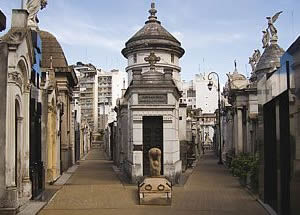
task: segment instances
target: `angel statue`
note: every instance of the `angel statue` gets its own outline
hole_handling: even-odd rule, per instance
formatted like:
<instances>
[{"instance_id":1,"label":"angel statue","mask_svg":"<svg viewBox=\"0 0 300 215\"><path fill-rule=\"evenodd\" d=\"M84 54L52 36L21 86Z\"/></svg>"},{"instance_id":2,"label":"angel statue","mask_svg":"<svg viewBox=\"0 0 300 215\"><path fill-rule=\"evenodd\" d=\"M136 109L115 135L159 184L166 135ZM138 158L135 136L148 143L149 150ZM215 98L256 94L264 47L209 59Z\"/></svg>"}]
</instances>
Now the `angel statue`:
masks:
<instances>
[{"instance_id":1,"label":"angel statue","mask_svg":"<svg viewBox=\"0 0 300 215\"><path fill-rule=\"evenodd\" d=\"M263 48L267 48L269 46L270 38L269 32L267 28L266 30L261 32L263 32L263 37L262 41L263 45Z\"/></svg>"},{"instance_id":2,"label":"angel statue","mask_svg":"<svg viewBox=\"0 0 300 215\"><path fill-rule=\"evenodd\" d=\"M26 8L29 14L28 19L28 26L33 26L37 27L37 23L39 22L37 16L38 12L46 7L47 3L47 0L28 0L26 6Z\"/></svg>"},{"instance_id":3,"label":"angel statue","mask_svg":"<svg viewBox=\"0 0 300 215\"><path fill-rule=\"evenodd\" d=\"M253 57L249 57L249 64L251 65L252 71L253 73L255 71L256 65L255 61L254 61Z\"/></svg>"},{"instance_id":4,"label":"angel statue","mask_svg":"<svg viewBox=\"0 0 300 215\"><path fill-rule=\"evenodd\" d=\"M260 49L256 49L255 51L254 49L254 52L252 56L252 57L254 60L256 64L257 64L261 56L261 54L259 50Z\"/></svg>"},{"instance_id":5,"label":"angel statue","mask_svg":"<svg viewBox=\"0 0 300 215\"><path fill-rule=\"evenodd\" d=\"M274 24L278 18L279 16L283 11L279 11L281 12L277 12L273 17L266 17L268 21L268 28L270 31L272 38L270 39L274 39L277 40L277 30L274 25Z\"/></svg>"},{"instance_id":6,"label":"angel statue","mask_svg":"<svg viewBox=\"0 0 300 215\"><path fill-rule=\"evenodd\" d=\"M253 54L252 57L249 57L249 64L251 65L252 69L253 73L254 72L257 64L261 56L261 54L259 50L257 49L255 49Z\"/></svg>"}]
</instances>

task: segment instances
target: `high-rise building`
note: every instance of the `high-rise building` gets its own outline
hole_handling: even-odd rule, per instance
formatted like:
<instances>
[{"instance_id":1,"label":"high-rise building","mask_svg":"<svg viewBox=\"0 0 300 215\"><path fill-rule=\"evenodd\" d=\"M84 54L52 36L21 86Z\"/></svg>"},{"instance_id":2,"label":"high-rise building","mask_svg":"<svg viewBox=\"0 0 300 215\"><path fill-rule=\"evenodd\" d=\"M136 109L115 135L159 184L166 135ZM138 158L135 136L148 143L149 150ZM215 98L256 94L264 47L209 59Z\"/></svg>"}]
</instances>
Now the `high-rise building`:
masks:
<instances>
[{"instance_id":1,"label":"high-rise building","mask_svg":"<svg viewBox=\"0 0 300 215\"><path fill-rule=\"evenodd\" d=\"M210 91L207 86L210 80L208 78L208 74L202 73L195 75L194 79L188 82L184 81L183 80L181 84L182 90L182 97L180 100L181 103L185 104L192 109L201 109L203 114L204 113L214 113L215 111L218 107L218 100L217 81L212 76L213 86L211 91Z\"/></svg>"},{"instance_id":2,"label":"high-rise building","mask_svg":"<svg viewBox=\"0 0 300 215\"><path fill-rule=\"evenodd\" d=\"M116 100L122 96L122 88L126 88L127 74L114 69L109 72L107 72L100 70L98 73L98 115L99 119L98 123L98 127L100 130L106 128L107 124L116 120L116 111L115 113L114 108L116 105Z\"/></svg>"},{"instance_id":3,"label":"high-rise building","mask_svg":"<svg viewBox=\"0 0 300 215\"><path fill-rule=\"evenodd\" d=\"M87 121L94 133L94 137L100 134L100 132L106 128L108 123L113 122L116 118L116 113L114 112L114 108L116 105L116 100L121 97L121 89L127 87L127 74L118 70L112 70L109 72L99 69L97 69L94 65L90 64L84 64L80 62L73 66L77 76L79 79L79 83L74 92L74 98L75 108L77 112L80 116L80 121L85 120Z\"/></svg>"},{"instance_id":4,"label":"high-rise building","mask_svg":"<svg viewBox=\"0 0 300 215\"><path fill-rule=\"evenodd\" d=\"M81 120L87 120L88 123L93 131L97 133L98 131L98 118L96 114L96 109L98 101L97 94L96 82L97 76L97 70L95 66L91 64L83 64L79 61L74 67L76 74L79 79L79 83L77 87L74 91L75 106L79 105L80 107L79 111L81 116Z\"/></svg>"}]
</instances>

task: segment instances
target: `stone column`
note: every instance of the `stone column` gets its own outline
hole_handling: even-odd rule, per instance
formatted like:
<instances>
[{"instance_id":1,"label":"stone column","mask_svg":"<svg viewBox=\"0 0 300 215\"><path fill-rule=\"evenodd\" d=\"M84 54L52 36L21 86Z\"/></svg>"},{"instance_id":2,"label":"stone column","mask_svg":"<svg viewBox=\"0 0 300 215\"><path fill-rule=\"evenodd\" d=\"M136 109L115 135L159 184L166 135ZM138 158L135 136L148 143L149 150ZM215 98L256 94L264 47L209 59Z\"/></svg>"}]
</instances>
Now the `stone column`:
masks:
<instances>
[{"instance_id":1,"label":"stone column","mask_svg":"<svg viewBox=\"0 0 300 215\"><path fill-rule=\"evenodd\" d=\"M17 116L17 126L16 124L17 130L17 140L16 138L17 146L17 166L16 164L17 170L17 178L16 185L19 190L22 190L21 195L19 197L23 196L23 185L22 180L24 172L24 166L25 166L23 162L24 158L25 150L22 143L23 141L23 119L22 114L21 112L19 116Z\"/></svg>"},{"instance_id":2,"label":"stone column","mask_svg":"<svg viewBox=\"0 0 300 215\"><path fill-rule=\"evenodd\" d=\"M23 141L24 147L24 156L23 160L24 164L24 173L22 181L23 185L23 195L30 198L31 196L31 184L29 172L29 161L30 145L29 147L30 141L30 114L30 91L31 85L26 83L23 98L24 98L23 109L23 113L24 121L23 125L24 137L24 143Z\"/></svg>"},{"instance_id":3,"label":"stone column","mask_svg":"<svg viewBox=\"0 0 300 215\"><path fill-rule=\"evenodd\" d=\"M14 172L15 156L15 152L14 154L15 146L15 130L14 126L15 116L14 109L15 111L15 96L13 90L13 86L10 82L8 85L8 90L7 94L8 100L7 105L6 126L7 130L6 143L6 163L5 161L6 166L5 171L6 169L6 186L9 187L14 187L16 184L14 175L15 171Z\"/></svg>"},{"instance_id":4,"label":"stone column","mask_svg":"<svg viewBox=\"0 0 300 215\"><path fill-rule=\"evenodd\" d=\"M53 132L55 133L55 130L53 131L53 119L52 121L53 115L53 108L55 107L49 106L48 109L48 120L47 131L48 135L47 140L47 182L49 182L53 181L53 145L54 137Z\"/></svg>"},{"instance_id":5,"label":"stone column","mask_svg":"<svg viewBox=\"0 0 300 215\"><path fill-rule=\"evenodd\" d=\"M242 108L238 108L237 111L237 145L238 153L244 152L243 151L243 130L242 113Z\"/></svg>"},{"instance_id":6,"label":"stone column","mask_svg":"<svg viewBox=\"0 0 300 215\"><path fill-rule=\"evenodd\" d=\"M62 171L66 171L69 167L69 151L68 126L68 105L66 96L65 92L61 92L60 95L61 100L64 106L64 112L62 117L61 130L61 149L62 167Z\"/></svg>"},{"instance_id":7,"label":"stone column","mask_svg":"<svg viewBox=\"0 0 300 215\"><path fill-rule=\"evenodd\" d=\"M15 85L11 83L8 83L7 90L7 103L6 107L7 111L6 116L6 127L7 131L6 142L6 148L5 153L6 157L5 162L5 182L6 194L7 198L6 198L4 203L4 207L11 208L16 208L18 204L18 194L17 185L15 179L15 125L14 127L15 121L15 96L14 87Z\"/></svg>"},{"instance_id":8,"label":"stone column","mask_svg":"<svg viewBox=\"0 0 300 215\"><path fill-rule=\"evenodd\" d=\"M57 108L56 117L56 128L55 132L56 144L56 152L55 150L56 156L56 176L58 177L60 175L61 169L61 163L60 156L61 158L60 152L61 144L60 137L61 133L60 122L61 118L60 116L61 112L61 108Z\"/></svg>"}]
</instances>

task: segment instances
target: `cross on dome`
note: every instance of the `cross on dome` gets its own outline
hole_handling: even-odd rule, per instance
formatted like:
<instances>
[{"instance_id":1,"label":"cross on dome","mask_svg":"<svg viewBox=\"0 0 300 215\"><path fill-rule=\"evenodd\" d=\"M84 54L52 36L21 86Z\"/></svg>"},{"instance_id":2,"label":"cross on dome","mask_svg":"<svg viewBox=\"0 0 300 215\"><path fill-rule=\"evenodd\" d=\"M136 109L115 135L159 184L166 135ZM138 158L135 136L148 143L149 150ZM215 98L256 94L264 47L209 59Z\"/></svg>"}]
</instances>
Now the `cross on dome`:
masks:
<instances>
[{"instance_id":1,"label":"cross on dome","mask_svg":"<svg viewBox=\"0 0 300 215\"><path fill-rule=\"evenodd\" d=\"M150 64L150 70L154 70L155 68L155 64L161 60L161 58L156 56L154 52L152 51L149 56L144 58L144 60Z\"/></svg>"}]
</instances>

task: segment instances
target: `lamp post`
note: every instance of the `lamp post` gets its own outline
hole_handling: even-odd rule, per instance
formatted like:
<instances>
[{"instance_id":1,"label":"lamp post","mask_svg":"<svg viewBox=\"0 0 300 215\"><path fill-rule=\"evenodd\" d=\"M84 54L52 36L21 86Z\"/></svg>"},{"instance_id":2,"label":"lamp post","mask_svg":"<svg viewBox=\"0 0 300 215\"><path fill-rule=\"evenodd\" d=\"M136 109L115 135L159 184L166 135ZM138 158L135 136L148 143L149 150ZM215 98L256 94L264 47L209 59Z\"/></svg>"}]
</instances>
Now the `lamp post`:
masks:
<instances>
[{"instance_id":1,"label":"lamp post","mask_svg":"<svg viewBox=\"0 0 300 215\"><path fill-rule=\"evenodd\" d=\"M208 76L208 78L209 82L207 86L210 91L212 90L213 82L211 77L209 76L214 75L218 76L217 77L218 85L218 90L217 88L218 94L218 116L219 132L219 159L218 164L222 165L223 164L222 159L222 152L221 145L222 147L221 140L221 111L220 107L221 109L220 100L220 88L219 77L217 73L215 72L210 72Z\"/></svg>"}]
</instances>

